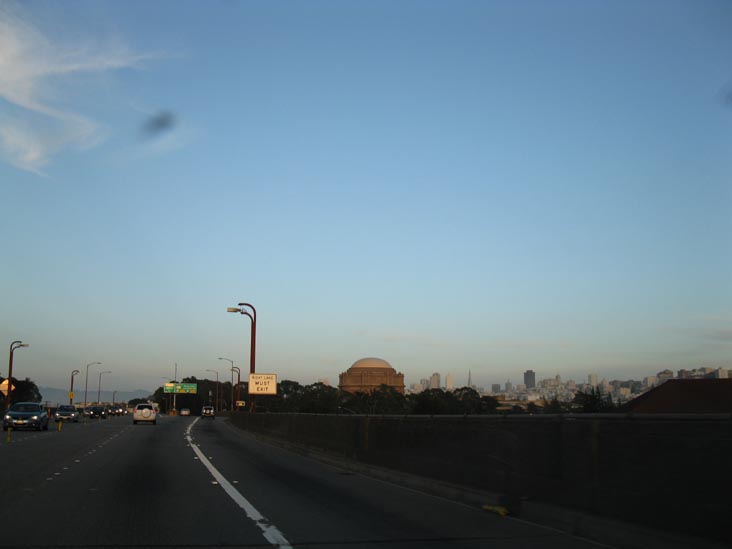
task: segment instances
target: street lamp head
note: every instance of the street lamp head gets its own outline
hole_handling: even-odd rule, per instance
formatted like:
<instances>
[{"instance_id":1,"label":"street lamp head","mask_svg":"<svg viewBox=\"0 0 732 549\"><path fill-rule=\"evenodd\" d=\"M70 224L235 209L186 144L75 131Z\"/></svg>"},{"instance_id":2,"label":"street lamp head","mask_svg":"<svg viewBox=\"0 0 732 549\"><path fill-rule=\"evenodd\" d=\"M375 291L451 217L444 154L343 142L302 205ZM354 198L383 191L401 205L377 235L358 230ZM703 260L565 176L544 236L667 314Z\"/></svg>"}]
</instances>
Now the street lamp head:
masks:
<instances>
[{"instance_id":1,"label":"street lamp head","mask_svg":"<svg viewBox=\"0 0 732 549\"><path fill-rule=\"evenodd\" d=\"M232 313L238 313L242 312L240 308L231 307L227 307L227 312Z\"/></svg>"},{"instance_id":2,"label":"street lamp head","mask_svg":"<svg viewBox=\"0 0 732 549\"><path fill-rule=\"evenodd\" d=\"M18 347L29 347L30 345L26 343L25 343L18 345Z\"/></svg>"}]
</instances>

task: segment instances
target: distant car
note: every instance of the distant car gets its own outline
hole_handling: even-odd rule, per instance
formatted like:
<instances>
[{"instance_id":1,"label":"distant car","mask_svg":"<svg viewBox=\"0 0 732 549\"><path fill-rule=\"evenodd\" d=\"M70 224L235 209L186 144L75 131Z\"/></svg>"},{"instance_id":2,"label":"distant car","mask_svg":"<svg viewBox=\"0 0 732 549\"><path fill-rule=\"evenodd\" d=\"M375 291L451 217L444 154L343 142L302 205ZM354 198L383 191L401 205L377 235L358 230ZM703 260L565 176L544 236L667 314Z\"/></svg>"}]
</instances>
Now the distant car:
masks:
<instances>
[{"instance_id":1,"label":"distant car","mask_svg":"<svg viewBox=\"0 0 732 549\"><path fill-rule=\"evenodd\" d=\"M180 411L180 415L183 416L190 416L190 409L186 408L182 408Z\"/></svg>"},{"instance_id":2,"label":"distant car","mask_svg":"<svg viewBox=\"0 0 732 549\"><path fill-rule=\"evenodd\" d=\"M204 418L208 418L215 419L215 414L214 407L212 406L205 406L202 408L201 417Z\"/></svg>"},{"instance_id":3,"label":"distant car","mask_svg":"<svg viewBox=\"0 0 732 549\"><path fill-rule=\"evenodd\" d=\"M69 421L78 422L79 418L79 414L76 408L72 405L60 405L57 409L54 415L55 422Z\"/></svg>"},{"instance_id":4,"label":"distant car","mask_svg":"<svg viewBox=\"0 0 732 549\"><path fill-rule=\"evenodd\" d=\"M23 428L32 428L38 430L48 430L48 416L47 412L40 403L28 402L21 402L13 404L6 412L3 421L3 429L14 428L14 429Z\"/></svg>"},{"instance_id":5,"label":"distant car","mask_svg":"<svg viewBox=\"0 0 732 549\"><path fill-rule=\"evenodd\" d=\"M154 425L156 424L157 414L156 410L152 404L137 404L134 410L133 415L133 424L137 424L139 422L150 422Z\"/></svg>"},{"instance_id":6,"label":"distant car","mask_svg":"<svg viewBox=\"0 0 732 549\"><path fill-rule=\"evenodd\" d=\"M108 415L107 414L107 409L102 406L93 406L88 408L88 417L91 419L107 419Z\"/></svg>"}]
</instances>

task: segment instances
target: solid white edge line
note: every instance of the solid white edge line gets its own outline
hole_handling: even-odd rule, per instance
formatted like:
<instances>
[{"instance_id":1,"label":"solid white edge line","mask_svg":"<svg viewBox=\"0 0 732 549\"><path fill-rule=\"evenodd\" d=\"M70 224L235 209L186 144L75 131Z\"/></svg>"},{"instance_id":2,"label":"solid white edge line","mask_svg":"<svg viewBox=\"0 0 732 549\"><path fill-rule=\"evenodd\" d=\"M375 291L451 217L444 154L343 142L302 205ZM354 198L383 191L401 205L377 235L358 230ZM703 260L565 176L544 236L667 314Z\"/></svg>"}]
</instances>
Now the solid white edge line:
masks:
<instances>
[{"instance_id":1,"label":"solid white edge line","mask_svg":"<svg viewBox=\"0 0 732 549\"><path fill-rule=\"evenodd\" d=\"M234 502L245 511L246 515L259 527L267 541L276 546L282 549L292 549L290 543L278 529L277 527L273 525L239 492L234 487L213 465L193 441L191 437L191 429L200 418L194 420L187 428L185 434L188 441L191 447L198 457L200 462L205 466L214 478Z\"/></svg>"}]
</instances>

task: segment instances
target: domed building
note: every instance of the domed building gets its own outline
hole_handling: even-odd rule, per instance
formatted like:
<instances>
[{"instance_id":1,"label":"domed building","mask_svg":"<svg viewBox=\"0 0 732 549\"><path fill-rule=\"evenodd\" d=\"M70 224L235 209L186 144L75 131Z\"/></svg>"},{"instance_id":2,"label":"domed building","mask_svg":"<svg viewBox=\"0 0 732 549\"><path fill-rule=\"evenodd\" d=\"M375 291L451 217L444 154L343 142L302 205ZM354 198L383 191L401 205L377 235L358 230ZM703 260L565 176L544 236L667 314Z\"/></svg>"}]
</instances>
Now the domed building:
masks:
<instances>
[{"instance_id":1,"label":"domed building","mask_svg":"<svg viewBox=\"0 0 732 549\"><path fill-rule=\"evenodd\" d=\"M397 372L387 361L377 358L364 358L357 361L345 372L339 375L339 389L350 393L363 392L370 392L378 388L382 385L387 385L396 389L399 393L404 394L405 387L403 374Z\"/></svg>"}]
</instances>

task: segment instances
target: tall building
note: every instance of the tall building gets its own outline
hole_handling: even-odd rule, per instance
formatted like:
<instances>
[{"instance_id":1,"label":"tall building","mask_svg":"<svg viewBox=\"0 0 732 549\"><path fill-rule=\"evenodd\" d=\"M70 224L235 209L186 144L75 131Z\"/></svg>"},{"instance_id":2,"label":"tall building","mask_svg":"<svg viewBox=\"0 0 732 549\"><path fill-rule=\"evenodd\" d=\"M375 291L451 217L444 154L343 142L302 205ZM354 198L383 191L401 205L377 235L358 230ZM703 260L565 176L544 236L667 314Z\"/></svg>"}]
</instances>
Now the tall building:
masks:
<instances>
[{"instance_id":1,"label":"tall building","mask_svg":"<svg viewBox=\"0 0 732 549\"><path fill-rule=\"evenodd\" d=\"M513 386L510 380L507 380L505 386L506 393L507 392L509 392L513 390Z\"/></svg>"},{"instance_id":2,"label":"tall building","mask_svg":"<svg viewBox=\"0 0 732 549\"><path fill-rule=\"evenodd\" d=\"M448 373L446 376L445 383L445 389L448 391L453 391L454 389L454 380L452 374Z\"/></svg>"},{"instance_id":3,"label":"tall building","mask_svg":"<svg viewBox=\"0 0 732 549\"><path fill-rule=\"evenodd\" d=\"M662 383L670 379L673 379L674 375L672 371L668 369L666 369L662 371L657 373L657 378L659 383Z\"/></svg>"},{"instance_id":4,"label":"tall building","mask_svg":"<svg viewBox=\"0 0 732 549\"><path fill-rule=\"evenodd\" d=\"M657 377L655 376L648 376L644 378L643 383L643 387L648 388L653 387L657 382Z\"/></svg>"},{"instance_id":5,"label":"tall building","mask_svg":"<svg viewBox=\"0 0 732 549\"><path fill-rule=\"evenodd\" d=\"M433 373L430 378L430 389L439 389L440 387L440 374L438 373Z\"/></svg>"},{"instance_id":6,"label":"tall building","mask_svg":"<svg viewBox=\"0 0 732 549\"><path fill-rule=\"evenodd\" d=\"M589 374L588 377L588 383L591 387L596 388L598 384L598 381L597 374Z\"/></svg>"},{"instance_id":7,"label":"tall building","mask_svg":"<svg viewBox=\"0 0 732 549\"><path fill-rule=\"evenodd\" d=\"M528 390L529 389L534 388L536 384L536 379L534 370L528 370L524 372L524 384Z\"/></svg>"},{"instance_id":8,"label":"tall building","mask_svg":"<svg viewBox=\"0 0 732 549\"><path fill-rule=\"evenodd\" d=\"M497 394L501 392L501 389L500 384L492 384L492 388L491 391L493 394Z\"/></svg>"}]
</instances>

